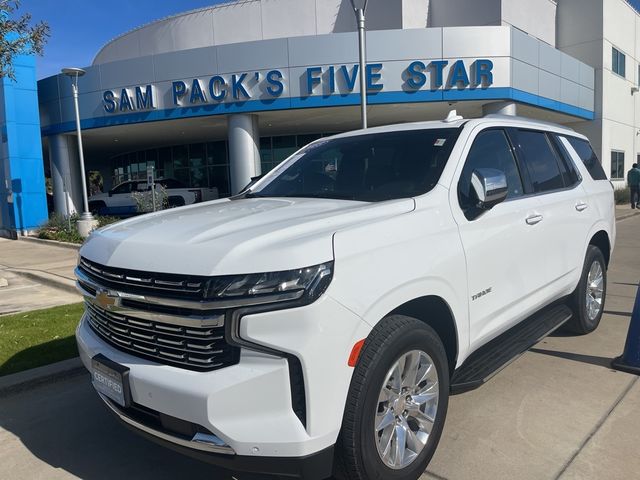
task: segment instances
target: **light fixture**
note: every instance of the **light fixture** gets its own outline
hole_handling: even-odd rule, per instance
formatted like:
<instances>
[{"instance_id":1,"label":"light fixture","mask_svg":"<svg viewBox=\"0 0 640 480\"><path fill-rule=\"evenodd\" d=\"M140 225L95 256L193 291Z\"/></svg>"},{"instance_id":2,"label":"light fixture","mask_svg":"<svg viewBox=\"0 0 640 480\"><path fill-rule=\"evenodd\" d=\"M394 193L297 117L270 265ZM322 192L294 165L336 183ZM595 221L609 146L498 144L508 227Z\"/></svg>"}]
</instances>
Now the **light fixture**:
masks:
<instances>
[{"instance_id":1,"label":"light fixture","mask_svg":"<svg viewBox=\"0 0 640 480\"><path fill-rule=\"evenodd\" d=\"M78 228L78 232L83 238L88 236L91 231L95 228L96 223L92 215L89 210L83 149L78 99L78 78L82 76L86 73L83 69L74 67L62 68L62 73L71 78L75 113L76 127L77 135L81 180L83 204L83 211L77 223Z\"/></svg>"}]
</instances>

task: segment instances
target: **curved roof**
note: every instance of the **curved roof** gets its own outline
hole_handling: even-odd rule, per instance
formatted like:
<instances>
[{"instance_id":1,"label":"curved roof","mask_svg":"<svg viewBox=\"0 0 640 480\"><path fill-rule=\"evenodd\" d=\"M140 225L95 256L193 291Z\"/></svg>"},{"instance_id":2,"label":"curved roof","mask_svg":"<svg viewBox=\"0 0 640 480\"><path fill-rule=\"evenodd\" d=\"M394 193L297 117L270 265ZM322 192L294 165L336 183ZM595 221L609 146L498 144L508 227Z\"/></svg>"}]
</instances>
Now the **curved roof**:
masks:
<instances>
[{"instance_id":1,"label":"curved roof","mask_svg":"<svg viewBox=\"0 0 640 480\"><path fill-rule=\"evenodd\" d=\"M176 51L236 43L282 38L355 31L356 23L350 0L235 0L174 15L140 26L113 39L100 49L93 60L93 65ZM428 0L406 0L401 6L387 0L371 0L367 12L367 29L380 30L425 27ZM413 11L420 11L421 15L407 16L402 13L409 3Z\"/></svg>"}]
</instances>

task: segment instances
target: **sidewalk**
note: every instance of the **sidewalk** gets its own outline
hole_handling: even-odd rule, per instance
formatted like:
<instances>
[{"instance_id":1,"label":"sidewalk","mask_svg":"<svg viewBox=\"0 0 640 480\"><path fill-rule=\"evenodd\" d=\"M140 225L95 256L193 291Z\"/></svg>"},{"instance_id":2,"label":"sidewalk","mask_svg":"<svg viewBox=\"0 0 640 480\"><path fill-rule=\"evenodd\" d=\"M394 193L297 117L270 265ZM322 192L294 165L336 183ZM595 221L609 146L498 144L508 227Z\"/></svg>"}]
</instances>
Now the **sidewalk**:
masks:
<instances>
[{"instance_id":1,"label":"sidewalk","mask_svg":"<svg viewBox=\"0 0 640 480\"><path fill-rule=\"evenodd\" d=\"M589 335L575 336L558 333L546 338L480 388L451 398L445 428L441 442L423 480L540 480L621 480L637 478L640 467L638 444L640 437L640 378L610 369L610 360L622 353L632 309L640 278L640 212L623 207L617 209L617 217L632 216L617 223L617 242L608 272L608 289L604 314L599 328Z\"/></svg>"},{"instance_id":2,"label":"sidewalk","mask_svg":"<svg viewBox=\"0 0 640 480\"><path fill-rule=\"evenodd\" d=\"M11 240L0 238L0 277L5 279L9 285L0 288L0 314L32 310L81 301L81 297L75 290L75 281L73 271L76 265L78 253L76 249L63 247L26 240Z\"/></svg>"}]
</instances>

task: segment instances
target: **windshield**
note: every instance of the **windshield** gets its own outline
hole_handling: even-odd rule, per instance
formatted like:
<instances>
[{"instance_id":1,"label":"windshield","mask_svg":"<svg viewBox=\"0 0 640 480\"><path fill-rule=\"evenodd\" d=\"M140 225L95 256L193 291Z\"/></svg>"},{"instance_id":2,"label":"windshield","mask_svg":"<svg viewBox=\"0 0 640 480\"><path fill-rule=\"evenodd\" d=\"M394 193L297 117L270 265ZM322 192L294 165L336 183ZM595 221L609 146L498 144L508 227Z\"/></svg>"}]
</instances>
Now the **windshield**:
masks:
<instances>
[{"instance_id":1,"label":"windshield","mask_svg":"<svg viewBox=\"0 0 640 480\"><path fill-rule=\"evenodd\" d=\"M365 201L379 201L416 196L427 192L436 186L458 134L458 128L442 128L398 131L353 136L342 138L321 140L311 144L280 165L265 179L266 183L248 191L246 197L304 197L342 199Z\"/></svg>"}]
</instances>

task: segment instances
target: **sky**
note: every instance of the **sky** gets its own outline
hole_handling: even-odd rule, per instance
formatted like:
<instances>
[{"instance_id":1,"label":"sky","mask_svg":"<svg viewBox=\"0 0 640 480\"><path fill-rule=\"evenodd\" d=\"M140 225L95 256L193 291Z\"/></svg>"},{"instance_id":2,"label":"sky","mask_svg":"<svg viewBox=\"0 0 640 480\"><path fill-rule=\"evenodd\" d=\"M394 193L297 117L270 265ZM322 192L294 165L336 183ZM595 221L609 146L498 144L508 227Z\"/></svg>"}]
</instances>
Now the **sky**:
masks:
<instances>
[{"instance_id":1,"label":"sky","mask_svg":"<svg viewBox=\"0 0 640 480\"><path fill-rule=\"evenodd\" d=\"M223 2L222 0L181 0L177 1L159 0L22 0L17 13L30 13L34 22L42 20L49 24L51 35L45 47L43 57L37 57L37 75L39 79L59 73L62 67L83 67L91 65L95 55L102 46L115 37L140 25L174 14Z\"/></svg>"}]
</instances>

